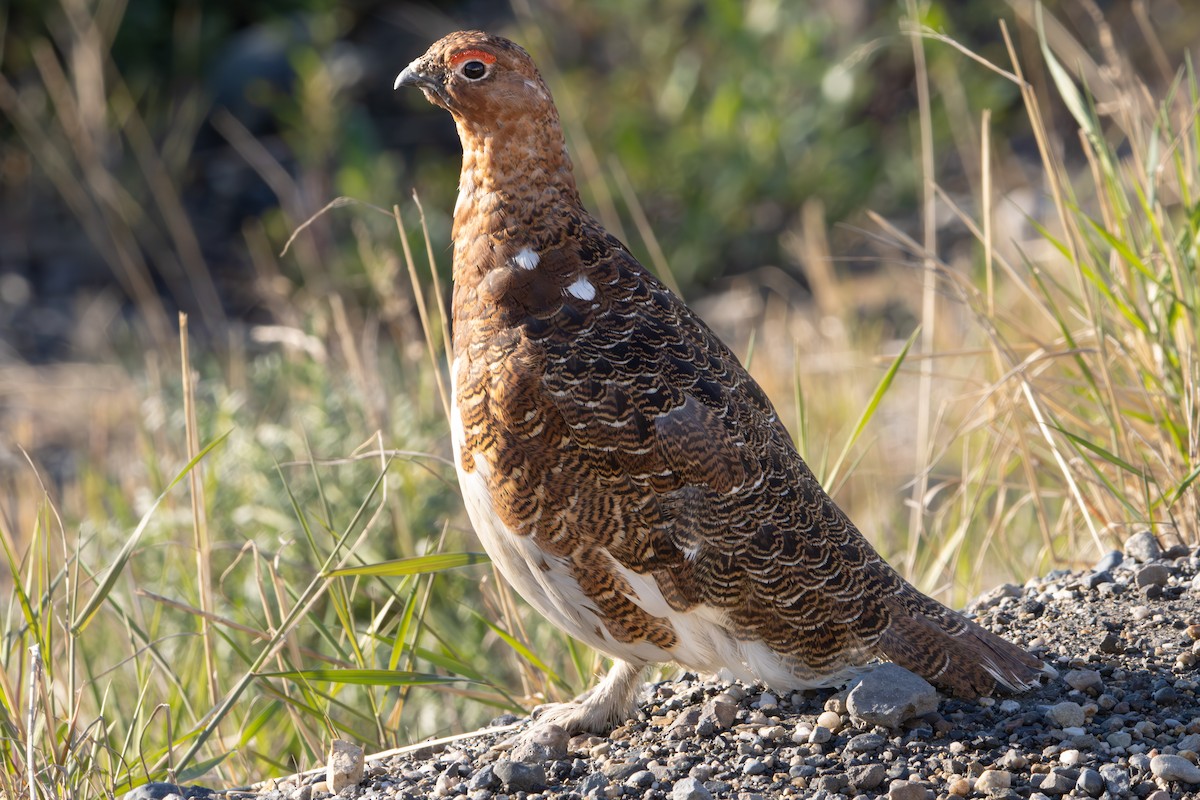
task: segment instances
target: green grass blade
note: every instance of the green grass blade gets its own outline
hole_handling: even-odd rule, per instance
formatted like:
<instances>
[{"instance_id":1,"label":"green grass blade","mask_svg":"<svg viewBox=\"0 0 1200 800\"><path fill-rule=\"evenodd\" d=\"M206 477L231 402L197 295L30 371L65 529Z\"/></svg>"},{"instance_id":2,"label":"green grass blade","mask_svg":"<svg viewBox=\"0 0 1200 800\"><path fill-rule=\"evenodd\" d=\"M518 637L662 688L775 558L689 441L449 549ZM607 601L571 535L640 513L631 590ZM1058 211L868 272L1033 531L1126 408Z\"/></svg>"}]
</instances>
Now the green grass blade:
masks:
<instances>
[{"instance_id":1,"label":"green grass blade","mask_svg":"<svg viewBox=\"0 0 1200 800\"><path fill-rule=\"evenodd\" d=\"M260 678L281 678L296 681L327 682L331 683L370 686L410 686L433 685L477 682L465 677L455 677L408 671L396 671L380 669L309 669L257 673Z\"/></svg>"},{"instance_id":2,"label":"green grass blade","mask_svg":"<svg viewBox=\"0 0 1200 800\"><path fill-rule=\"evenodd\" d=\"M101 580L99 585L75 620L71 624L71 632L78 636L87 626L110 593L137 545L156 510L174 487L181 482L196 465L210 452L226 440L232 431L227 431L212 441L187 463L156 499L142 517L134 531L127 539Z\"/></svg>"},{"instance_id":3,"label":"green grass blade","mask_svg":"<svg viewBox=\"0 0 1200 800\"><path fill-rule=\"evenodd\" d=\"M387 577L405 576L438 572L480 564L491 563L486 553L472 552L459 553L439 553L422 556L403 558L374 564L338 569L325 574L329 577L358 576Z\"/></svg>"},{"instance_id":4,"label":"green grass blade","mask_svg":"<svg viewBox=\"0 0 1200 800\"><path fill-rule=\"evenodd\" d=\"M851 433L834 463L825 478L825 484L830 486L836 484L838 474L845 460L874 415L892 383L907 354L919 335L921 329L919 325L910 336L877 385L867 405L864 409Z\"/></svg>"}]
</instances>

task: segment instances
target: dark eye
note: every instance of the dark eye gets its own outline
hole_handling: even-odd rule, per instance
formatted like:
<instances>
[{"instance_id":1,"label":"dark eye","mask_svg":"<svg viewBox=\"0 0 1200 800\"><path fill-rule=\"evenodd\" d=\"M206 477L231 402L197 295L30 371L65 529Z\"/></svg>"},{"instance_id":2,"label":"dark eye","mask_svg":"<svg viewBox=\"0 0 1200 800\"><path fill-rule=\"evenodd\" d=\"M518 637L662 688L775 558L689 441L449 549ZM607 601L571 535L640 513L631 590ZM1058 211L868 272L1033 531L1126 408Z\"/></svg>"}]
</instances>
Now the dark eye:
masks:
<instances>
[{"instance_id":1,"label":"dark eye","mask_svg":"<svg viewBox=\"0 0 1200 800\"><path fill-rule=\"evenodd\" d=\"M472 60L464 63L461 69L463 75L470 80L478 80L484 77L487 72L487 67L482 61Z\"/></svg>"}]
</instances>

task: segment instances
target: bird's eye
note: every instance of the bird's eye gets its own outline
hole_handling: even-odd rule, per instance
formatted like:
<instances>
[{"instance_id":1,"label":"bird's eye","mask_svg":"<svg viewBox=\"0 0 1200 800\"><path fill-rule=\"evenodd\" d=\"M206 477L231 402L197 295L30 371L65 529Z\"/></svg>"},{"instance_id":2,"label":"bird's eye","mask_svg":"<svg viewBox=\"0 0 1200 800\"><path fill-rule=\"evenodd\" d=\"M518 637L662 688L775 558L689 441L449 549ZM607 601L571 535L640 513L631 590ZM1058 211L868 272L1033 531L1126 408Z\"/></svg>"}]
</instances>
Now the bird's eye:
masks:
<instances>
[{"instance_id":1,"label":"bird's eye","mask_svg":"<svg viewBox=\"0 0 1200 800\"><path fill-rule=\"evenodd\" d=\"M488 71L487 66L484 62L477 60L465 61L460 70L463 76L472 81L479 80L486 76Z\"/></svg>"}]
</instances>

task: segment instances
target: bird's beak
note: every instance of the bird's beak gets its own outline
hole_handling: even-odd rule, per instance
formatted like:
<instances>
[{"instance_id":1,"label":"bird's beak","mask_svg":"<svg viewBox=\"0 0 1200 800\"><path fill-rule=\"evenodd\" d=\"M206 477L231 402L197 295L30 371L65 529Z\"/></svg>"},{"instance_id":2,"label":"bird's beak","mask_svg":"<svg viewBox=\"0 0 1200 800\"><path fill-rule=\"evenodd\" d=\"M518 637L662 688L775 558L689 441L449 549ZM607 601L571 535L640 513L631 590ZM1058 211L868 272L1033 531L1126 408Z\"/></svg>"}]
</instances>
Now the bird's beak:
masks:
<instances>
[{"instance_id":1,"label":"bird's beak","mask_svg":"<svg viewBox=\"0 0 1200 800\"><path fill-rule=\"evenodd\" d=\"M426 88L436 91L440 86L435 78L423 71L423 66L419 59L409 64L397 77L394 84L394 89L398 89L403 86Z\"/></svg>"}]
</instances>

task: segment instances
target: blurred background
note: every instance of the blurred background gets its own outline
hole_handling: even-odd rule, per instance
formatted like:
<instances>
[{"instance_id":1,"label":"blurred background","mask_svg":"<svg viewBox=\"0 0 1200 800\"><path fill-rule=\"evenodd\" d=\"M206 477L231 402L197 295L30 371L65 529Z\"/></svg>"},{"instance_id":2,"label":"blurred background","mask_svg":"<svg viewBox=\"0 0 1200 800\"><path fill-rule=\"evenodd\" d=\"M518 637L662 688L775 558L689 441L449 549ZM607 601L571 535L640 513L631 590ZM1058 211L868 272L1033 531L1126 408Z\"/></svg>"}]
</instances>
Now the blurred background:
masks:
<instances>
[{"instance_id":1,"label":"blurred background","mask_svg":"<svg viewBox=\"0 0 1200 800\"><path fill-rule=\"evenodd\" d=\"M22 738L15 716L26 670L21 643L43 636L52 679L100 698L116 664L138 664L134 681L179 714L177 733L235 688L273 633L323 568L478 550L456 494L439 383L446 369L440 329L449 297L449 229L459 152L451 119L416 92L392 92L394 75L445 32L476 27L513 37L533 54L557 99L587 206L690 302L744 358L776 403L813 468L881 551L922 588L954 604L998 582L1088 562L1147 524L1174 542L1195 537L1195 355L1136 362L1126 377L1138 402L1158 403L1157 372L1181 382L1162 390L1166 434L1134 436L1155 455L1129 461L1119 412L1078 399L1095 382L1069 330L1098 288L1071 295L1071 270L1027 309L1042 283L1017 271L1074 253L1066 208L1110 222L1105 183L1174 151L1179 177L1150 199L1169 221L1192 220L1190 127L1157 108L1187 111L1196 87L1187 67L1200 44L1200 7L1185 0L1047 1L1041 31L1033 1L665 0L458 2L12 0L0 9L0 534L12 569L3 571L8 746ZM431 688L316 686L313 674L259 681L206 747L239 753L226 778L306 762L332 729L384 744L461 728L587 685L598 662L516 607L485 565L443 573L424 561L410 574L328 578L275 667L280 674L326 659L330 669L374 668L472 680ZM1065 354L1079 362L1038 386L1065 425L1101 445L1062 458L1040 415L1003 382ZM162 725L140 707L119 718L109 738ZM301 730L255 738L279 708ZM112 786L158 772L111 767ZM1163 241L1130 233L1131 250L1163 251ZM181 747L162 730L151 765ZM920 339L894 374L887 371L921 323ZM186 312L189 355L181 357L179 312ZM1027 96L1013 74L1015 58L1027 67ZM185 470L200 448L220 440L197 468ZM1061 188L1095 178L1091 193ZM19 768L20 748L0 749Z\"/></svg>"}]
</instances>

